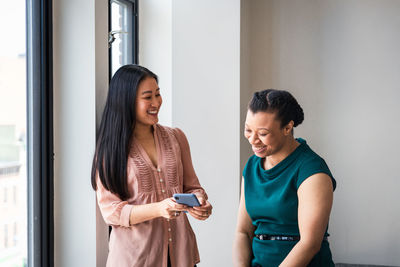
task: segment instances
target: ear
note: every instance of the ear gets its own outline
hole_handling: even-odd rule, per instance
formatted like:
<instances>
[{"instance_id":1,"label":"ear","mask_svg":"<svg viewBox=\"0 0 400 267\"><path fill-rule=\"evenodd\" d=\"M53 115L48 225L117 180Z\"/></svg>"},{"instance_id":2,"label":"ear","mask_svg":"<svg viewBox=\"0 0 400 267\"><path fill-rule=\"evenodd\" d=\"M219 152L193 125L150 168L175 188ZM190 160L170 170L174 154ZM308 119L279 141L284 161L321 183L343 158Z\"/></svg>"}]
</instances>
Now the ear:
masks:
<instances>
[{"instance_id":1,"label":"ear","mask_svg":"<svg viewBox=\"0 0 400 267\"><path fill-rule=\"evenodd\" d=\"M292 120L285 126L284 127L284 135L287 136L291 134L292 134L294 123L294 121Z\"/></svg>"}]
</instances>

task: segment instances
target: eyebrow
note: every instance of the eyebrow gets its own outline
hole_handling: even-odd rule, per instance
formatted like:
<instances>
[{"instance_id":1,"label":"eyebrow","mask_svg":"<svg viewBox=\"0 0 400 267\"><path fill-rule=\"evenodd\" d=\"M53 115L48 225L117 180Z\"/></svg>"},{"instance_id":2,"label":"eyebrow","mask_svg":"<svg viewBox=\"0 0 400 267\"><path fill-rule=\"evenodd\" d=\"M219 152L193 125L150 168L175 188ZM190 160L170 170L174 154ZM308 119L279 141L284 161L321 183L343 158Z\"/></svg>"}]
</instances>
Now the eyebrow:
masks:
<instances>
[{"instance_id":1,"label":"eyebrow","mask_svg":"<svg viewBox=\"0 0 400 267\"><path fill-rule=\"evenodd\" d=\"M257 128L257 130L266 130L266 131L270 132L270 130L266 128ZM249 127L246 123L245 126L245 127Z\"/></svg>"},{"instance_id":2,"label":"eyebrow","mask_svg":"<svg viewBox=\"0 0 400 267\"><path fill-rule=\"evenodd\" d=\"M142 92L142 96L143 95L147 93L153 93L153 91L149 90L150 91L146 91ZM158 88L157 87L156 92L161 90L159 89L161 88Z\"/></svg>"}]
</instances>

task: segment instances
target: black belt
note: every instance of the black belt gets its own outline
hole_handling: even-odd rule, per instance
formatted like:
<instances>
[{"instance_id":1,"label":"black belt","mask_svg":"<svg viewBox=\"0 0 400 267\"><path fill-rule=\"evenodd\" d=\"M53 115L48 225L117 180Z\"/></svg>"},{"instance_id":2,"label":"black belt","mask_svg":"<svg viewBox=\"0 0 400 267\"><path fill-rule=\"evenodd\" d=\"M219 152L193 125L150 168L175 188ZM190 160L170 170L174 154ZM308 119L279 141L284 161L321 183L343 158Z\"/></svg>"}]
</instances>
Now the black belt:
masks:
<instances>
[{"instance_id":1,"label":"black belt","mask_svg":"<svg viewBox=\"0 0 400 267\"><path fill-rule=\"evenodd\" d=\"M274 235L270 235L259 234L255 235L255 237L260 240L267 240L284 241L298 241L300 240L300 236L292 236ZM326 241L328 240L327 236L324 236L323 240Z\"/></svg>"}]
</instances>

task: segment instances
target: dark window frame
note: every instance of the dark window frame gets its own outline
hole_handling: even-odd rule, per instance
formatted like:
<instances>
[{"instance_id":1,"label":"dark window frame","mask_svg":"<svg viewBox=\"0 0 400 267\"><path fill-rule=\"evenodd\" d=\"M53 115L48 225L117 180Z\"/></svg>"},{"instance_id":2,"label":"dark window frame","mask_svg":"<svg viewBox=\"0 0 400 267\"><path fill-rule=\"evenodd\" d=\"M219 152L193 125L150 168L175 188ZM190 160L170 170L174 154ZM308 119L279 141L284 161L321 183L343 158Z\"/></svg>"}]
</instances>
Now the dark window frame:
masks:
<instances>
[{"instance_id":1,"label":"dark window frame","mask_svg":"<svg viewBox=\"0 0 400 267\"><path fill-rule=\"evenodd\" d=\"M28 267L54 267L54 205L53 201L54 197L53 142L53 71L52 16L52 0L26 0L26 13L27 85L27 163L28 223Z\"/></svg>"},{"instance_id":2,"label":"dark window frame","mask_svg":"<svg viewBox=\"0 0 400 267\"><path fill-rule=\"evenodd\" d=\"M123 1L132 3L133 8L132 19L132 41L131 39L132 45L132 63L134 64L138 64L139 43L138 39L139 35L138 36L139 24L139 15L138 17L139 9L139 0L121 0L123 3ZM111 32L112 28L111 17L111 4L114 0L109 0L108 3L108 32ZM109 80L111 79L112 73L112 49L113 48L109 47Z\"/></svg>"}]
</instances>

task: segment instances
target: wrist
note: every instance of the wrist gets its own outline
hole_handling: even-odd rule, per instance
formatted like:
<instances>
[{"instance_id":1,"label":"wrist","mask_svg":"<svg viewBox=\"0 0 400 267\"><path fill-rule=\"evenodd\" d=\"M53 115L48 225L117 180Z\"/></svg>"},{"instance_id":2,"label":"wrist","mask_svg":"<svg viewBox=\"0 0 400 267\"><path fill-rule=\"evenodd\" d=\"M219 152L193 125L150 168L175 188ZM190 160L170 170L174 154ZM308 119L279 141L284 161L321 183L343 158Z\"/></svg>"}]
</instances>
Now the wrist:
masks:
<instances>
[{"instance_id":1,"label":"wrist","mask_svg":"<svg viewBox=\"0 0 400 267\"><path fill-rule=\"evenodd\" d=\"M155 216L158 217L162 217L162 215L161 202L158 202L154 203L155 207L154 206L155 212Z\"/></svg>"}]
</instances>

